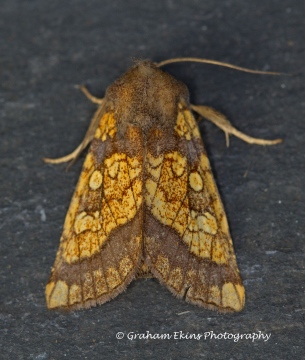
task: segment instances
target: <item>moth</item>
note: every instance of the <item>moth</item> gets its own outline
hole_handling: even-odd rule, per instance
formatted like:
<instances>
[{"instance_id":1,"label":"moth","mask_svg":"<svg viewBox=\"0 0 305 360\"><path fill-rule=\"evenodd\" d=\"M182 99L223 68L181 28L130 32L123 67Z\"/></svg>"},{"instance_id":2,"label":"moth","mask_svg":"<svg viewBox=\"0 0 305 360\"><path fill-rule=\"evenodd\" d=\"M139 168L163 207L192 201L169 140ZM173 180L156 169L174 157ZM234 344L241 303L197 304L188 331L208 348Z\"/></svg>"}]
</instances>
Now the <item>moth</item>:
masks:
<instances>
[{"instance_id":1,"label":"moth","mask_svg":"<svg viewBox=\"0 0 305 360\"><path fill-rule=\"evenodd\" d=\"M250 137L236 130L222 114L209 107L190 105L188 88L166 72L160 70L160 66L176 61L195 61L208 62L245 71L261 73L214 61L189 58L178 58L156 64L150 61L138 61L121 77L108 87L104 98L99 99L90 94L84 86L80 88L98 107L83 141L71 154L58 159L44 159L51 164L74 160L87 145L91 143L79 180L66 217L57 255L45 293L48 309L81 309L105 303L124 291L129 283L139 275L155 277L176 296L196 305L224 313L243 310L245 300L245 291L238 268L225 212L214 180L209 162L193 112L215 123L225 132L227 140L230 133L250 143L265 145L278 144L281 140L263 140Z\"/></svg>"}]
</instances>

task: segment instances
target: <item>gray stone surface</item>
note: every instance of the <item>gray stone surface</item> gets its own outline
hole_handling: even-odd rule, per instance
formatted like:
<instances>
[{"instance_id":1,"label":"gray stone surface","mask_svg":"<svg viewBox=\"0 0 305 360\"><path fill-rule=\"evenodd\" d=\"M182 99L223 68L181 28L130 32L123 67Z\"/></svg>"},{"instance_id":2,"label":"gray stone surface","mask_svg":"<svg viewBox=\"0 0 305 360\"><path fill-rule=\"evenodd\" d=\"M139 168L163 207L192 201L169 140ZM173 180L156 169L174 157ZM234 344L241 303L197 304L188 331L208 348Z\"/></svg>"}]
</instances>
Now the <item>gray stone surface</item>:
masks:
<instances>
[{"instance_id":1,"label":"gray stone surface","mask_svg":"<svg viewBox=\"0 0 305 360\"><path fill-rule=\"evenodd\" d=\"M0 4L0 170L0 329L1 359L269 359L304 359L304 292L305 166L304 143L305 121L304 61L305 15L304 3L296 0L272 1L211 0L125 1L58 1L28 1L2 0ZM48 166L40 160L45 156L61 156L72 150L80 142L95 109L73 85L85 83L96 96L102 96L105 88L130 66L132 57L148 58L157 61L176 56L198 56L225 61L252 68L289 72L295 76L272 77L246 74L201 64L180 64L168 66L166 70L189 85L193 103L208 104L227 114L235 126L254 136L270 138L284 137L285 143L272 147L261 147L248 145L233 137L227 150L222 132L209 123L203 122L200 126L229 220L239 265L246 289L246 307L242 313L231 315L222 315L193 306L176 299L155 280L141 280L132 283L124 293L103 306L69 314L46 311L44 289L57 249L65 214L84 159L84 154L67 173L63 166ZM128 332L142 333L147 331L154 334L179 332L190 333L249 333L261 331L272 335L269 341L197 340L127 340ZM117 331L125 332L124 340L116 340Z\"/></svg>"}]
</instances>

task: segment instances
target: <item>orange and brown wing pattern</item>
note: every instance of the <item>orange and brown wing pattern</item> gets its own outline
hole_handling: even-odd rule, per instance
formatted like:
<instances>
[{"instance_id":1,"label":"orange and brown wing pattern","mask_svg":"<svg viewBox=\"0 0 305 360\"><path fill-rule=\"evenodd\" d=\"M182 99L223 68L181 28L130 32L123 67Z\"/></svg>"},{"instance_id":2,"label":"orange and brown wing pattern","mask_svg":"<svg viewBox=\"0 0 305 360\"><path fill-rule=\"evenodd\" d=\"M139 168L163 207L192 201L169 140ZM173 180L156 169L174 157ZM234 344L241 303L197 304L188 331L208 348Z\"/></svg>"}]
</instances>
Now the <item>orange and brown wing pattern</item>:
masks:
<instances>
[{"instance_id":1,"label":"orange and brown wing pattern","mask_svg":"<svg viewBox=\"0 0 305 360\"><path fill-rule=\"evenodd\" d=\"M145 259L154 275L176 295L192 303L222 312L240 311L244 305L244 290L237 265L232 242L225 213L218 193L195 119L188 108L179 103L176 126L171 140L164 141L160 135L160 144L156 143L148 145L145 166L145 183L144 196L147 209L145 213L144 248ZM158 148L162 148L162 152L158 152Z\"/></svg>"},{"instance_id":2,"label":"orange and brown wing pattern","mask_svg":"<svg viewBox=\"0 0 305 360\"><path fill-rule=\"evenodd\" d=\"M46 288L46 297L48 308L57 308L76 309L93 306L109 300L125 289L128 284L134 277L142 259L142 213L138 211L142 203L142 173L141 132L131 126L127 129L124 141L118 139L116 123L113 112L106 112L102 117L84 164L82 172L67 214L59 248L49 282ZM134 151L128 151L130 142Z\"/></svg>"}]
</instances>

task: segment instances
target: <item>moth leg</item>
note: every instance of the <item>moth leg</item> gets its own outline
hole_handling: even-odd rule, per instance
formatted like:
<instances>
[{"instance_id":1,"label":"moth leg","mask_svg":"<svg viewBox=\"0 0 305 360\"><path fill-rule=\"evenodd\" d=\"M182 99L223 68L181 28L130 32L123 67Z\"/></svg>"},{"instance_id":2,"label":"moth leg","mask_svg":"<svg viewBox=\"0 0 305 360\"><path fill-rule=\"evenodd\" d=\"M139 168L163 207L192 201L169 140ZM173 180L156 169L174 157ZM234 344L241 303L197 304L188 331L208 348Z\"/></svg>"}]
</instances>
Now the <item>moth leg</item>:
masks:
<instances>
[{"instance_id":1,"label":"moth leg","mask_svg":"<svg viewBox=\"0 0 305 360\"><path fill-rule=\"evenodd\" d=\"M192 110L196 112L200 115L213 123L225 132L226 142L227 148L229 145L229 135L234 135L244 141L250 144L265 145L274 145L282 142L284 140L282 139L268 140L256 138L247 135L243 133L236 129L224 115L212 108L207 106L203 106L191 105Z\"/></svg>"},{"instance_id":2,"label":"moth leg","mask_svg":"<svg viewBox=\"0 0 305 360\"><path fill-rule=\"evenodd\" d=\"M88 90L84 85L76 85L75 87L81 90L87 98L88 99L92 102L96 104L102 105L104 101L104 98L98 98L91 94Z\"/></svg>"},{"instance_id":3,"label":"moth leg","mask_svg":"<svg viewBox=\"0 0 305 360\"><path fill-rule=\"evenodd\" d=\"M84 138L78 147L71 153L65 156L58 158L54 159L48 158L43 158L43 161L47 163L56 164L62 163L70 161L72 162L69 165L70 167L80 154L87 146L92 140L94 136L94 134L98 126L100 120L105 110L105 99L103 98L104 99L99 99L100 101L100 105L98 109L95 113L92 119L88 129Z\"/></svg>"}]
</instances>

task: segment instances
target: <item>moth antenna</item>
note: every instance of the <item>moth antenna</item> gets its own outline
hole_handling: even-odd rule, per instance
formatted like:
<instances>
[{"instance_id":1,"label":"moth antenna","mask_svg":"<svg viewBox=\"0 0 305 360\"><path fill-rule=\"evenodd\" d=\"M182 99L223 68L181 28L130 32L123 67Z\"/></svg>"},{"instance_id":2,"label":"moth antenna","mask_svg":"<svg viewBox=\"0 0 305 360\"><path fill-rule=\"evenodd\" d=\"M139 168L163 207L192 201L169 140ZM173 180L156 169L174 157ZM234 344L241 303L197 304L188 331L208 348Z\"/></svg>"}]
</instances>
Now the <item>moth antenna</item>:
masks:
<instances>
[{"instance_id":1,"label":"moth antenna","mask_svg":"<svg viewBox=\"0 0 305 360\"><path fill-rule=\"evenodd\" d=\"M194 62L210 64L229 68L236 70L254 74L275 75L290 75L288 74L277 72L272 72L256 70L245 68L227 63L214 60L205 59L201 58L189 57L182 57L180 58L174 58L165 60L160 62L156 64L157 67L161 67L172 63L183 62Z\"/></svg>"}]
</instances>

